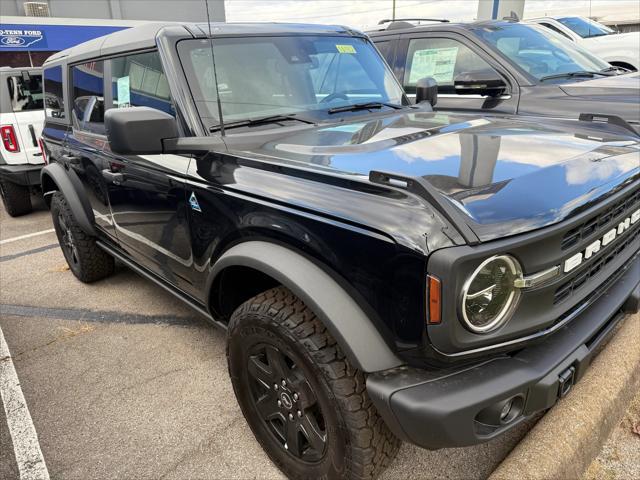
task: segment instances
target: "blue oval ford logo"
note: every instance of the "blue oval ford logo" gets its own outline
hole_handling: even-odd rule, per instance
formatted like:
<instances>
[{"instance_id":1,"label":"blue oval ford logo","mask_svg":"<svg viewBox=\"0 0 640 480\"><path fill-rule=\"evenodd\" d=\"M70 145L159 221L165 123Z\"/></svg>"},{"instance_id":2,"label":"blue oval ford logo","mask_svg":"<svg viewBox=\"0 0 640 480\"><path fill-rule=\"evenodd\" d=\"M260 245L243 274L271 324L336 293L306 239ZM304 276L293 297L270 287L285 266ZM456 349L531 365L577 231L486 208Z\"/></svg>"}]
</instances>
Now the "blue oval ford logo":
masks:
<instances>
[{"instance_id":1,"label":"blue oval ford logo","mask_svg":"<svg viewBox=\"0 0 640 480\"><path fill-rule=\"evenodd\" d=\"M16 36L5 36L0 39L1 43L5 45L12 46L21 46L23 45L27 42L24 38Z\"/></svg>"}]
</instances>

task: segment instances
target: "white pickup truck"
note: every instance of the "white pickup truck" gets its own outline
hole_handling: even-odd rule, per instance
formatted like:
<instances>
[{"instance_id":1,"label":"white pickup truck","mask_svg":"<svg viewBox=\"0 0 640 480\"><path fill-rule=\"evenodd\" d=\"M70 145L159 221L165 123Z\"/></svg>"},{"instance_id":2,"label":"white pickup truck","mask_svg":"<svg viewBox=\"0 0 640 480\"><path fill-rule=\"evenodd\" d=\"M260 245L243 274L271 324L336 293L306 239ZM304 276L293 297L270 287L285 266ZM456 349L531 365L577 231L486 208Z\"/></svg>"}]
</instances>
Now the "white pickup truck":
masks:
<instances>
[{"instance_id":1,"label":"white pickup truck","mask_svg":"<svg viewBox=\"0 0 640 480\"><path fill-rule=\"evenodd\" d=\"M0 74L0 192L6 211L12 216L24 215L32 210L31 194L40 184L40 171L45 162L40 145L40 138L44 121L42 79L41 68L17 68L1 67Z\"/></svg>"}]
</instances>

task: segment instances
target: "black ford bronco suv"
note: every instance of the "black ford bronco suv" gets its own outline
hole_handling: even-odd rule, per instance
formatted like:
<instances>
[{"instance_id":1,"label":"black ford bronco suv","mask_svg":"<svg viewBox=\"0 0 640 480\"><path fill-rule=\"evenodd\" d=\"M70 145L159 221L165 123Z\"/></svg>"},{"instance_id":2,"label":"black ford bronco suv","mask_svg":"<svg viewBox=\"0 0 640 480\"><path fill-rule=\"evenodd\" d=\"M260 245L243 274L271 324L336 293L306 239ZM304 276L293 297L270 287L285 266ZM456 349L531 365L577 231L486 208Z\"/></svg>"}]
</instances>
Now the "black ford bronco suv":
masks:
<instances>
[{"instance_id":1,"label":"black ford bronco suv","mask_svg":"<svg viewBox=\"0 0 640 480\"><path fill-rule=\"evenodd\" d=\"M291 478L374 478L391 462L402 439L430 449L476 444L498 436L567 394L624 314L637 310L640 293L640 141L633 131L603 122L494 117L433 113L434 84L425 79L418 90L418 105L411 106L391 71L365 35L343 27L275 24L150 24L110 35L53 55L44 66L45 93L59 98L59 110L48 109L43 136L49 165L42 170L42 184L62 250L74 275L88 283L112 274L116 259L173 294L228 332L228 369L242 413L271 459Z\"/></svg>"}]
</instances>

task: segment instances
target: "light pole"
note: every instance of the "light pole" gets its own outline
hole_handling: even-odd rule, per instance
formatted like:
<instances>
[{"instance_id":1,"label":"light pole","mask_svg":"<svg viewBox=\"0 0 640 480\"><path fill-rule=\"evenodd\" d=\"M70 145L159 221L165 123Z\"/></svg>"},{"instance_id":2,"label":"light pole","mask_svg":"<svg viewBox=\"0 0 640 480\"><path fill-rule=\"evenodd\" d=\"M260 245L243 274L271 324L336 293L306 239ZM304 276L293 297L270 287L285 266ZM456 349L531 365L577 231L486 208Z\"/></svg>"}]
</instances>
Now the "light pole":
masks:
<instances>
[{"instance_id":1,"label":"light pole","mask_svg":"<svg viewBox=\"0 0 640 480\"><path fill-rule=\"evenodd\" d=\"M392 0L392 20L395 20L396 16L396 0Z\"/></svg>"}]
</instances>

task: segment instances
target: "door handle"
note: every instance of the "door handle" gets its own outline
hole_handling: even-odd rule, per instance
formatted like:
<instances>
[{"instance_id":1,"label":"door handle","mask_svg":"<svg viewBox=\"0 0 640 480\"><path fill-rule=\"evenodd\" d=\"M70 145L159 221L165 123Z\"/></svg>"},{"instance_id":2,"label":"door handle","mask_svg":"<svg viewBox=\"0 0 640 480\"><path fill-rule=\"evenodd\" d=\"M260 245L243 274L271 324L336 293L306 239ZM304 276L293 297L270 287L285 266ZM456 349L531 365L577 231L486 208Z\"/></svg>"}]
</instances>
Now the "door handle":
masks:
<instances>
[{"instance_id":1,"label":"door handle","mask_svg":"<svg viewBox=\"0 0 640 480\"><path fill-rule=\"evenodd\" d=\"M78 157L73 155L67 154L66 154L62 156L62 158L66 163L70 165L77 166L81 164L81 159Z\"/></svg>"},{"instance_id":2,"label":"door handle","mask_svg":"<svg viewBox=\"0 0 640 480\"><path fill-rule=\"evenodd\" d=\"M119 172L112 172L111 170L105 169L106 170L102 170L102 175L105 180L112 183L116 185L121 185L124 181L124 174Z\"/></svg>"}]
</instances>

